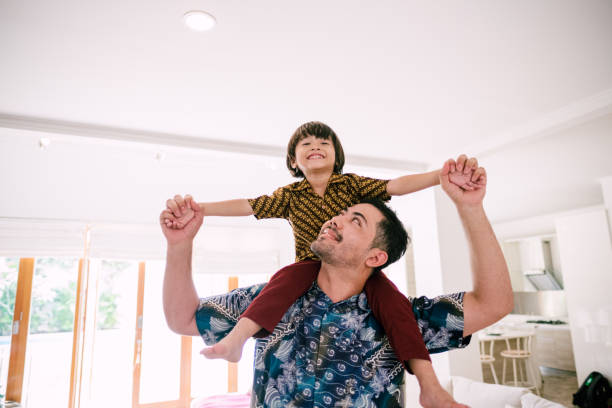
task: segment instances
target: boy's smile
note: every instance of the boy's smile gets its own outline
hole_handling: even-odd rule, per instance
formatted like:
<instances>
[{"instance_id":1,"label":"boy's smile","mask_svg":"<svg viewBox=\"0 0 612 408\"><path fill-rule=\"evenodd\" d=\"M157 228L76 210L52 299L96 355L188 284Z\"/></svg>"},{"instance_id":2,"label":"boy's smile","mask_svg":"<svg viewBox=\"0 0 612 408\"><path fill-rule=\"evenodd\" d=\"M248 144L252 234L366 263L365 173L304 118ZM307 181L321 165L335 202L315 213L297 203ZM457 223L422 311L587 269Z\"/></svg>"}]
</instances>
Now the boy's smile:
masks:
<instances>
[{"instance_id":1,"label":"boy's smile","mask_svg":"<svg viewBox=\"0 0 612 408\"><path fill-rule=\"evenodd\" d=\"M321 159L325 158L325 155L321 153L315 152L312 153L307 156L308 161L309 160L314 160Z\"/></svg>"}]
</instances>

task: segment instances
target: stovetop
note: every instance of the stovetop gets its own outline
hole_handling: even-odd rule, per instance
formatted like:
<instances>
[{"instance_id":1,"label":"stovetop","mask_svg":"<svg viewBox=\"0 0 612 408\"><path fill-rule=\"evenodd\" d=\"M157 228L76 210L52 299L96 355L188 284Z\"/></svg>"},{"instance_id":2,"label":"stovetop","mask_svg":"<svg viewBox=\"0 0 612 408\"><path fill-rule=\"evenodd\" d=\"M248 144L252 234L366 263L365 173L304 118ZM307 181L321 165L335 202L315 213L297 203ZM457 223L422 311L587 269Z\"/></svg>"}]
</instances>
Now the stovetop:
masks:
<instances>
[{"instance_id":1,"label":"stovetop","mask_svg":"<svg viewBox=\"0 0 612 408\"><path fill-rule=\"evenodd\" d=\"M554 325L558 325L567 324L566 322L559 320L527 320L527 323L547 324Z\"/></svg>"}]
</instances>

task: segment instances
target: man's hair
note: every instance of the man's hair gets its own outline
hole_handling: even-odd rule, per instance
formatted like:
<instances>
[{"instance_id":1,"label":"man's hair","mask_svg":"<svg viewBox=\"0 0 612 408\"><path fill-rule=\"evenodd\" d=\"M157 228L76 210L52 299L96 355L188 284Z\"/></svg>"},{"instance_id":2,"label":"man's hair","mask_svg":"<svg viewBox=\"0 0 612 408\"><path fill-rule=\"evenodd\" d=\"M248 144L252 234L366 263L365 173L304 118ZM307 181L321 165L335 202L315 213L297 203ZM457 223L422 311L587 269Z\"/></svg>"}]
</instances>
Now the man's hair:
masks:
<instances>
[{"instance_id":1,"label":"man's hair","mask_svg":"<svg viewBox=\"0 0 612 408\"><path fill-rule=\"evenodd\" d=\"M301 170L297 167L294 169L291 162L295 161L295 152L297 144L306 137L313 136L318 139L332 140L335 152L335 159L333 172L341 175L345 160L343 149L339 139L334 131L327 125L321 122L312 121L304 124L297 128L289 141L287 149L286 164L288 169L292 176L297 177L305 177Z\"/></svg>"},{"instance_id":2,"label":"man's hair","mask_svg":"<svg viewBox=\"0 0 612 408\"><path fill-rule=\"evenodd\" d=\"M382 213L383 219L377 224L376 235L372 242L371 248L378 248L385 251L388 256L387 262L374 270L380 270L396 261L403 256L410 241L410 238L403 225L393 210L380 200L376 199L365 199L359 203L373 205Z\"/></svg>"}]
</instances>

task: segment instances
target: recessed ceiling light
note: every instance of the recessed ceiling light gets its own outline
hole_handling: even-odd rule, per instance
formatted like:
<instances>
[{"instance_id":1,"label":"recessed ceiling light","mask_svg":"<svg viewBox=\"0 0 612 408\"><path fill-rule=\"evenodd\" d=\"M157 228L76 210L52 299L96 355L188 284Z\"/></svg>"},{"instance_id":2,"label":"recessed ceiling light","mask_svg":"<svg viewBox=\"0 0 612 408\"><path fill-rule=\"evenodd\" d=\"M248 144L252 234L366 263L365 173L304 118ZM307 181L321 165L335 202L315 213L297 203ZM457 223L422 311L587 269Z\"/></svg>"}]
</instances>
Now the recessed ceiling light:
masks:
<instances>
[{"instance_id":1,"label":"recessed ceiling light","mask_svg":"<svg viewBox=\"0 0 612 408\"><path fill-rule=\"evenodd\" d=\"M210 14L203 11L198 10L194 10L186 13L183 18L186 25L191 29L197 31L205 31L210 30L216 25L216 21L215 17Z\"/></svg>"},{"instance_id":2,"label":"recessed ceiling light","mask_svg":"<svg viewBox=\"0 0 612 408\"><path fill-rule=\"evenodd\" d=\"M41 150L45 150L50 145L51 141L50 139L45 137L41 137L39 140L38 145Z\"/></svg>"}]
</instances>

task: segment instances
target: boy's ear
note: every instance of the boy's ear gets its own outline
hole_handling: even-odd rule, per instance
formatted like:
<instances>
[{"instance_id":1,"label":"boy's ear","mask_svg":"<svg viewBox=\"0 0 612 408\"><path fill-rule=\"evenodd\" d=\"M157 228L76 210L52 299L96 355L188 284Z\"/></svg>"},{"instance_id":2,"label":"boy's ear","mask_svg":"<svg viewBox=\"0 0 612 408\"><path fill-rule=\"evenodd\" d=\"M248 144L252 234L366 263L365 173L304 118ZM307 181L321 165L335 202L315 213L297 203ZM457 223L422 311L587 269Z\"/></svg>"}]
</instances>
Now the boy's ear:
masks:
<instances>
[{"instance_id":1,"label":"boy's ear","mask_svg":"<svg viewBox=\"0 0 612 408\"><path fill-rule=\"evenodd\" d=\"M366 259L366 266L373 268L379 267L383 265L387 262L388 258L388 254L384 251L378 248L372 248L369 255Z\"/></svg>"},{"instance_id":2,"label":"boy's ear","mask_svg":"<svg viewBox=\"0 0 612 408\"><path fill-rule=\"evenodd\" d=\"M291 166L294 170L295 169L297 168L297 164L295 159L291 159Z\"/></svg>"}]
</instances>

